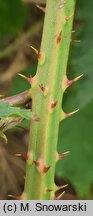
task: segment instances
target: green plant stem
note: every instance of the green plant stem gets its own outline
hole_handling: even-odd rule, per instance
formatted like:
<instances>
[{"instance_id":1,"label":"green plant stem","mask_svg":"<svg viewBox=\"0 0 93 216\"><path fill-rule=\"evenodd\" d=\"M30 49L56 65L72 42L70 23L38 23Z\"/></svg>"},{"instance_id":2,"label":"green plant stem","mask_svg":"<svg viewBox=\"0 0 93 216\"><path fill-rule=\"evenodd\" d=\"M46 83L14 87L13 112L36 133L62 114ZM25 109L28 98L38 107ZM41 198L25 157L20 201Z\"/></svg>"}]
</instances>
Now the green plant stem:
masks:
<instances>
[{"instance_id":1,"label":"green plant stem","mask_svg":"<svg viewBox=\"0 0 93 216\"><path fill-rule=\"evenodd\" d=\"M27 168L25 189L26 199L52 199L54 195L55 187L54 179L55 173L55 169L57 149L57 144L59 124L60 120L61 106L64 90L62 90L62 80L66 71L69 52L69 48L71 39L71 34L75 4L75 0L70 0L65 2L58 0L47 0L46 14L45 19L43 33L41 49L45 54L45 61L41 66L39 62L37 71L36 80L37 80L35 85L32 89L32 111L37 114L40 118L40 122L37 123L31 122L30 134L29 143L29 147L28 152L32 152L32 160L36 161L41 160L41 167L45 163L47 167L51 168L44 174L38 171L36 166L33 162L29 165L27 161ZM48 87L48 94L45 96L43 95L39 86L42 82L43 85ZM50 105L53 101L57 101L57 104L53 111L54 112L50 112ZM46 189L51 190L50 192L46 192ZM58 36L61 36L61 38L58 40Z\"/></svg>"}]
</instances>

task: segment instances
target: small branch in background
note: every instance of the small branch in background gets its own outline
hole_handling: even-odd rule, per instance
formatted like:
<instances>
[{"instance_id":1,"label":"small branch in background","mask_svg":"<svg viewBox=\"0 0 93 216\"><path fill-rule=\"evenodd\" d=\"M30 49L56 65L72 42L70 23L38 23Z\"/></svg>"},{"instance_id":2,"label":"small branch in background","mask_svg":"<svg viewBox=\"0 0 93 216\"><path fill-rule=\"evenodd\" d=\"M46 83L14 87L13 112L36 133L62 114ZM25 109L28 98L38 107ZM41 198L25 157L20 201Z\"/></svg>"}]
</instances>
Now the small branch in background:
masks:
<instances>
[{"instance_id":1,"label":"small branch in background","mask_svg":"<svg viewBox=\"0 0 93 216\"><path fill-rule=\"evenodd\" d=\"M25 57L23 52L21 51L18 52L18 53L11 64L8 68L4 73L0 74L0 84L5 83L6 81L6 83L12 79L16 74L18 71L24 70L25 67L26 69L27 63L25 60ZM5 92L4 93L5 95Z\"/></svg>"},{"instance_id":2,"label":"small branch in background","mask_svg":"<svg viewBox=\"0 0 93 216\"><path fill-rule=\"evenodd\" d=\"M39 21L35 24L35 25L28 29L28 31L24 33L21 37L16 39L14 43L10 45L6 48L4 50L0 51L0 59L3 59L9 57L9 55L13 54L14 52L18 51L17 55L16 56L11 64L7 69L5 72L0 74L0 85L3 84L7 86L7 82L9 85L9 81L15 76L18 71L24 70L24 67L25 69L28 63L26 59L25 60L25 56L24 52L19 48L26 43L30 37L32 38L36 33L37 32L42 28L42 20L41 20ZM3 92L4 92L5 95L7 90L7 89L8 88L4 88ZM0 94L2 94L2 90L0 90ZM6 89L6 91L4 90Z\"/></svg>"},{"instance_id":3,"label":"small branch in background","mask_svg":"<svg viewBox=\"0 0 93 216\"><path fill-rule=\"evenodd\" d=\"M39 31L42 26L42 21L41 20L37 22L36 23L34 26L30 26L32 27L28 29L28 31L23 34L22 35L21 37L16 39L14 42L15 43L13 43L4 49L5 50L0 51L0 59L6 58L7 57L13 53L13 52L17 51L22 44L24 44L25 41L29 39L30 35L32 38L35 34L35 33Z\"/></svg>"},{"instance_id":4,"label":"small branch in background","mask_svg":"<svg viewBox=\"0 0 93 216\"><path fill-rule=\"evenodd\" d=\"M2 99L3 101L11 105L12 103L12 106L18 106L25 105L31 98L31 89L27 90L23 92L16 95L7 97Z\"/></svg>"}]
</instances>

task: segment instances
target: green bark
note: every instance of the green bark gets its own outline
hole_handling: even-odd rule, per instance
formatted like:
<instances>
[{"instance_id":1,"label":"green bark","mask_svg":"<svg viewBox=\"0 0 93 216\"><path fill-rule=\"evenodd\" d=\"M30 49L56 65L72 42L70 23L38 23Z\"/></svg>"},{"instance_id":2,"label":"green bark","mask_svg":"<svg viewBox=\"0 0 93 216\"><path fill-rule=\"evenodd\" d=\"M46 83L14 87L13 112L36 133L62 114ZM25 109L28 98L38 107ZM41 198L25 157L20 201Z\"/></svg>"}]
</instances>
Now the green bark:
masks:
<instances>
[{"instance_id":1,"label":"green bark","mask_svg":"<svg viewBox=\"0 0 93 216\"><path fill-rule=\"evenodd\" d=\"M25 191L26 199L37 200L35 199L41 200L46 199L53 199L55 190L55 183L54 181L57 149L58 134L61 111L61 107L62 99L64 91L64 88L62 88L62 81L66 72L67 65L69 53L70 44L71 40L71 34L74 14L75 6L75 0L63 1L65 0L47 0L45 19L42 39L41 48L41 56L39 56L38 67L35 81L32 87L32 112L39 116L40 120L39 122L31 122L28 153L33 157L27 160L27 171L26 176ZM41 172L45 167L45 166L49 168L46 173ZM41 90L40 86L43 84L45 92Z\"/></svg>"}]
</instances>

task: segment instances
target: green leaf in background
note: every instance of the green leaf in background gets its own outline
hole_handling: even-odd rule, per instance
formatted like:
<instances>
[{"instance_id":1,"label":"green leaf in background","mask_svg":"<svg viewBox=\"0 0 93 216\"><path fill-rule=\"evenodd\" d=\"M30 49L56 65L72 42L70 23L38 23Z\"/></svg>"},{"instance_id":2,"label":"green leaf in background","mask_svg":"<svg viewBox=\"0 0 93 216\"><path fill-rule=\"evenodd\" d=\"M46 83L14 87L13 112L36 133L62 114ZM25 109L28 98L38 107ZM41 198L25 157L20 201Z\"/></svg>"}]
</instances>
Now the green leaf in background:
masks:
<instances>
[{"instance_id":1,"label":"green leaf in background","mask_svg":"<svg viewBox=\"0 0 93 216\"><path fill-rule=\"evenodd\" d=\"M90 193L91 186L93 182L93 35L93 22L92 24L93 18L93 0L86 1L88 0L77 0L76 25L76 33L74 38L82 41L74 45L71 50L69 63L68 70L68 78L71 79L83 73L84 73L84 77L79 81L67 89L64 95L64 99L62 104L64 111L68 113L77 109L80 108L80 111L76 114L66 119L60 123L58 143L58 151L61 153L65 151L70 151L70 154L59 162L58 161L56 172L58 176L63 177L69 180L72 184L77 192L79 196L83 197L84 196L88 197Z\"/></svg>"},{"instance_id":2,"label":"green leaf in background","mask_svg":"<svg viewBox=\"0 0 93 216\"><path fill-rule=\"evenodd\" d=\"M0 0L0 39L4 40L3 39L3 37L7 35L9 36L9 34L13 36L14 36L18 33L20 28L23 26L25 19L25 12L26 12L21 0Z\"/></svg>"},{"instance_id":3,"label":"green leaf in background","mask_svg":"<svg viewBox=\"0 0 93 216\"><path fill-rule=\"evenodd\" d=\"M87 105L86 108L84 108L76 114L64 120L60 123L59 135L58 144L58 152L63 153L61 152L70 151L69 155L64 158L58 162L57 167L57 175L61 177L63 177L69 180L74 185L76 190L80 196L88 195L90 191L91 185L92 182L93 184L93 99L92 102Z\"/></svg>"},{"instance_id":4,"label":"green leaf in background","mask_svg":"<svg viewBox=\"0 0 93 216\"><path fill-rule=\"evenodd\" d=\"M13 107L6 103L1 100L0 101L0 117L1 119L5 119L12 116L18 117L22 117L24 119L29 119L33 117L33 114L30 110L22 109L18 107Z\"/></svg>"}]
</instances>

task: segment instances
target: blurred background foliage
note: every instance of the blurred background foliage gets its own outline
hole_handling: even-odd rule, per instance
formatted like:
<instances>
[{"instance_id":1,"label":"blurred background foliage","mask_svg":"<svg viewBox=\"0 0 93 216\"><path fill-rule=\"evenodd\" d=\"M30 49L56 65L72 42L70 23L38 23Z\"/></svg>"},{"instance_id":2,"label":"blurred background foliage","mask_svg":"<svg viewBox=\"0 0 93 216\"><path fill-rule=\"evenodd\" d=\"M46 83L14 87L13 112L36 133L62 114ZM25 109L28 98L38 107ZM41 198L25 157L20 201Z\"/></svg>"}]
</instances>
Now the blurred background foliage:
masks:
<instances>
[{"instance_id":1,"label":"blurred background foliage","mask_svg":"<svg viewBox=\"0 0 93 216\"><path fill-rule=\"evenodd\" d=\"M70 151L70 155L60 161L57 165L58 171L58 176L62 176L70 181L74 186L76 191L79 196L88 198L91 193L93 180L93 56L93 45L92 32L93 34L92 20L93 12L92 14L93 1L89 0L88 2L85 0L81 1L77 1L76 12L74 27L76 31L74 38L80 40L80 43L75 43L71 45L70 55L67 74L69 79L73 79L73 77L76 77L81 74L85 74L84 75L81 80L73 84L73 86L69 87L65 93L63 102L62 106L65 112L70 112L79 108L81 110L77 114L63 121L60 125L58 145L58 152L65 151Z\"/></svg>"},{"instance_id":2,"label":"blurred background foliage","mask_svg":"<svg viewBox=\"0 0 93 216\"><path fill-rule=\"evenodd\" d=\"M75 31L72 35L72 39L69 60L67 74L68 78L72 79L82 74L84 74L81 80L71 86L65 91L62 106L63 110L68 113L79 108L81 110L73 116L66 119L60 123L58 142L58 152L61 153L66 151L70 151L69 155L61 160L56 166L56 180L57 184L68 183L68 185L64 199L93 199L93 132L92 134L93 126L93 50L93 41L92 37L93 27L93 1L91 0L77 0L75 19L73 28ZM44 16L42 12L37 9L34 3L32 4L35 0L1 0L0 3L0 94L11 95L24 91L30 87L28 83L16 75L19 71L28 76L34 76L36 72L37 62L36 56L33 53L30 48L31 44L39 50L42 33ZM20 128L11 129L13 130L7 132L8 142L7 147L1 140L0 145L0 185L1 189L0 194L0 199L7 199L7 195L10 194L18 195L22 192L24 185L25 165L24 157L18 158L14 155L17 153L21 153L25 154L27 150L28 137L29 131L29 122L28 121L21 123ZM15 170L20 174L16 176L14 170ZM81 40L75 44L75 40Z\"/></svg>"},{"instance_id":3,"label":"blurred background foliage","mask_svg":"<svg viewBox=\"0 0 93 216\"><path fill-rule=\"evenodd\" d=\"M24 25L26 12L25 8L20 0L13 0L15 1L10 0L6 1L8 0L0 0L0 27L1 25L0 30L0 42L2 39L2 43L4 39L11 36L11 40L12 38L12 37L16 37L19 31L23 26Z\"/></svg>"}]
</instances>

